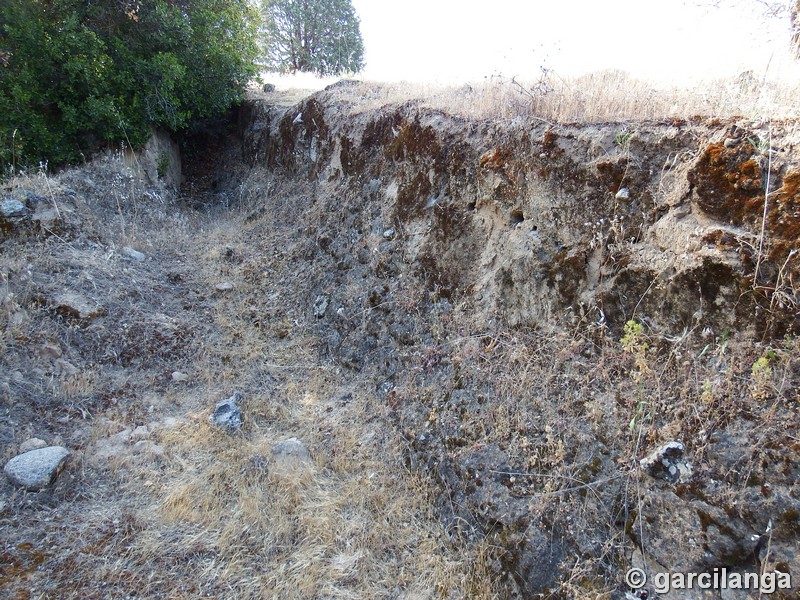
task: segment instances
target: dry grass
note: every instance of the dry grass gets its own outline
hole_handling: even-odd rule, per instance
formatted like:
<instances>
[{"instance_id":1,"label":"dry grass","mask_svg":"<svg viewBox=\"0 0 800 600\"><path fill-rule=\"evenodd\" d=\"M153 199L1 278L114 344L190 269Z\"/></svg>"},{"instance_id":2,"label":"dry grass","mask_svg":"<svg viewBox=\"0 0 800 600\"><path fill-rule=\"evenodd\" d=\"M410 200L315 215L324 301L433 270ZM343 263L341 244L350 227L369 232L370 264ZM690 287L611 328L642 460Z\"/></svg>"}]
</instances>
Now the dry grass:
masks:
<instances>
[{"instance_id":1,"label":"dry grass","mask_svg":"<svg viewBox=\"0 0 800 600\"><path fill-rule=\"evenodd\" d=\"M723 118L737 116L753 119L786 119L800 117L800 85L791 79L774 80L761 78L751 71L733 79L703 81L687 85L653 82L635 78L622 71L607 70L576 77L563 77L554 71L544 70L538 79L509 78L496 74L481 81L457 86L448 86L429 83L387 83L363 82L361 86L343 87L337 90L337 97L349 103L353 112L367 111L389 104L398 104L412 101L458 116L474 119L512 119L521 117L560 123L571 122L588 123L639 120L688 119L698 116ZM299 93L284 82L283 87L295 97ZM309 80L302 80L301 84L309 85ZM331 82L320 82L320 87Z\"/></svg>"}]
</instances>

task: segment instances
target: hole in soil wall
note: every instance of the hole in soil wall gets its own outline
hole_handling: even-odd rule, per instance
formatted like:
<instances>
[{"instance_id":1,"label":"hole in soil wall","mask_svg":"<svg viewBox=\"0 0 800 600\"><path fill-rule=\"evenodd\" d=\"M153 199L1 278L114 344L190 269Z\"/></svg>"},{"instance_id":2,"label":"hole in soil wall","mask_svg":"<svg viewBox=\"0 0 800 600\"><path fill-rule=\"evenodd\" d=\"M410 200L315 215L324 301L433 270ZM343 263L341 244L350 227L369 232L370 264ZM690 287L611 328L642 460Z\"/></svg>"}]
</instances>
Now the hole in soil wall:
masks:
<instances>
[{"instance_id":1,"label":"hole in soil wall","mask_svg":"<svg viewBox=\"0 0 800 600\"><path fill-rule=\"evenodd\" d=\"M476 202L474 201L468 203L467 208L470 211L475 211L476 209Z\"/></svg>"},{"instance_id":2,"label":"hole in soil wall","mask_svg":"<svg viewBox=\"0 0 800 600\"><path fill-rule=\"evenodd\" d=\"M512 226L517 226L524 222L524 216L522 210L513 210L510 215L510 222Z\"/></svg>"}]
</instances>

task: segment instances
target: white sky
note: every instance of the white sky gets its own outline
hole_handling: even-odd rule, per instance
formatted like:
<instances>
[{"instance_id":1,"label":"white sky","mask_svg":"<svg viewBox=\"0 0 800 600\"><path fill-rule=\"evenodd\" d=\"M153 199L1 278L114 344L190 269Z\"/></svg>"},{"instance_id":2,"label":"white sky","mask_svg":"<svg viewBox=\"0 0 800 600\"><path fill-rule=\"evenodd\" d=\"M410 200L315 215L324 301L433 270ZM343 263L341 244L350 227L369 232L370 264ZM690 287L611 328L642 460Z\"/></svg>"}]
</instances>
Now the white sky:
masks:
<instances>
[{"instance_id":1,"label":"white sky","mask_svg":"<svg viewBox=\"0 0 800 600\"><path fill-rule=\"evenodd\" d=\"M571 75L608 68L624 69L635 76L683 83L700 79L734 75L751 68L760 76L783 77L798 73L787 53L789 32L788 18L766 18L760 0L719 0L717 9L707 0L405 0L353 0L361 25L366 51L365 79L456 82L477 81L495 74L536 80L542 66L554 69L558 74Z\"/></svg>"}]
</instances>

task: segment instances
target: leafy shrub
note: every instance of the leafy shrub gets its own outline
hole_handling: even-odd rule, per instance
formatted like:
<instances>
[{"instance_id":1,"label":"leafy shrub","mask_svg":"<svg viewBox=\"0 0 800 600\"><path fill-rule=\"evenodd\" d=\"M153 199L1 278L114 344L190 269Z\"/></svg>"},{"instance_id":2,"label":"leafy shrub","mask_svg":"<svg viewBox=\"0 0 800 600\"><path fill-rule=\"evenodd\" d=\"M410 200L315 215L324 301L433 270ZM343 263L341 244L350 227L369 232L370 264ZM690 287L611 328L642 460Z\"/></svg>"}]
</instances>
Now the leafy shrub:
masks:
<instances>
[{"instance_id":1,"label":"leafy shrub","mask_svg":"<svg viewBox=\"0 0 800 600\"><path fill-rule=\"evenodd\" d=\"M255 72L256 36L254 14L245 0L120 0L113 2L86 3L80 0L5 0L0 6L0 166L33 165L43 162L61 164L75 161L103 145L126 142L136 146L145 140L151 128L161 128L175 132L200 119L217 115L242 98L244 86Z\"/></svg>"}]
</instances>

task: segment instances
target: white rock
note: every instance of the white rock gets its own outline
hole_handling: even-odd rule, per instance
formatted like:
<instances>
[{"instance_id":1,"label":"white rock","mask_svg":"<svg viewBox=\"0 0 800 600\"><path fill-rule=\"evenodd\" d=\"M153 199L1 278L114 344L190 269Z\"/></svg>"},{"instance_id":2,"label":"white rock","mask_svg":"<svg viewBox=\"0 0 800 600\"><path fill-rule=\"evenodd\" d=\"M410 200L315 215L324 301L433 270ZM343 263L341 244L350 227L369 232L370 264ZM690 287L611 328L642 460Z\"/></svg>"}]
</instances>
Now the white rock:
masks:
<instances>
[{"instance_id":1,"label":"white rock","mask_svg":"<svg viewBox=\"0 0 800 600\"><path fill-rule=\"evenodd\" d=\"M227 281L226 282L222 282L217 284L215 287L216 290L221 291L229 291L235 288L235 284L233 282Z\"/></svg>"},{"instance_id":2,"label":"white rock","mask_svg":"<svg viewBox=\"0 0 800 600\"><path fill-rule=\"evenodd\" d=\"M133 260L140 262L146 260L146 255L141 252L129 247L123 247L121 251L124 256Z\"/></svg>"},{"instance_id":3,"label":"white rock","mask_svg":"<svg viewBox=\"0 0 800 600\"><path fill-rule=\"evenodd\" d=\"M615 194L615 198L617 199L626 200L630 198L630 192L628 188L624 187L623 187Z\"/></svg>"},{"instance_id":4,"label":"white rock","mask_svg":"<svg viewBox=\"0 0 800 600\"><path fill-rule=\"evenodd\" d=\"M48 446L47 442L39 438L34 437L27 440L20 445L19 452L22 454L30 451L39 449L44 448Z\"/></svg>"},{"instance_id":5,"label":"white rock","mask_svg":"<svg viewBox=\"0 0 800 600\"><path fill-rule=\"evenodd\" d=\"M187 374L180 371L174 371L171 375L172 380L177 383L181 383L189 381L189 376Z\"/></svg>"},{"instance_id":6,"label":"white rock","mask_svg":"<svg viewBox=\"0 0 800 600\"><path fill-rule=\"evenodd\" d=\"M303 442L294 437L282 441L272 446L271 451L272 456L271 467L272 472L281 475L286 475L298 470L311 468L313 463L307 448Z\"/></svg>"},{"instance_id":7,"label":"white rock","mask_svg":"<svg viewBox=\"0 0 800 600\"><path fill-rule=\"evenodd\" d=\"M34 491L41 490L51 483L58 473L64 462L70 454L67 449L59 446L51 446L26 452L15 457L8 461L4 468L4 472L12 484Z\"/></svg>"}]
</instances>

